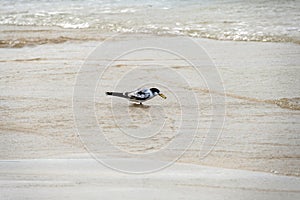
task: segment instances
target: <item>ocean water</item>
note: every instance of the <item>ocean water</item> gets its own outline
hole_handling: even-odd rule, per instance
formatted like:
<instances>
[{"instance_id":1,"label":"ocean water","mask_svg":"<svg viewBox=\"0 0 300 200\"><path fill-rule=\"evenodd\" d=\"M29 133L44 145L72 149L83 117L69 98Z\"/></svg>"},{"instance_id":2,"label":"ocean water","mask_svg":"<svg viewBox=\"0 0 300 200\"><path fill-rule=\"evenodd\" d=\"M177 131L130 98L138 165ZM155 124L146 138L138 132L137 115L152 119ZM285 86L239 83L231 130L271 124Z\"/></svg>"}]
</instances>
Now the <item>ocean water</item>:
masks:
<instances>
[{"instance_id":1,"label":"ocean water","mask_svg":"<svg viewBox=\"0 0 300 200\"><path fill-rule=\"evenodd\" d=\"M256 0L252 1L234 0L185 0L187 1L173 0L91 0L82 1L76 0L0 0L0 35L4 35L8 32L17 29L32 29L33 26L39 31L42 26L44 38L48 33L43 29L59 29L68 30L79 29L85 31L84 37L88 38L91 31L95 34L118 33L146 33L158 35L182 35L186 36L219 40L248 41L275 42L285 42L300 43L300 1L296 0ZM12 41L5 42L5 40L14 40L28 37L31 35L25 34L16 38L2 36L1 41L2 46L8 43L12 43ZM39 42L41 43L54 42L50 40ZM70 39L62 34L64 40ZM84 39L77 36L76 39Z\"/></svg>"}]
</instances>

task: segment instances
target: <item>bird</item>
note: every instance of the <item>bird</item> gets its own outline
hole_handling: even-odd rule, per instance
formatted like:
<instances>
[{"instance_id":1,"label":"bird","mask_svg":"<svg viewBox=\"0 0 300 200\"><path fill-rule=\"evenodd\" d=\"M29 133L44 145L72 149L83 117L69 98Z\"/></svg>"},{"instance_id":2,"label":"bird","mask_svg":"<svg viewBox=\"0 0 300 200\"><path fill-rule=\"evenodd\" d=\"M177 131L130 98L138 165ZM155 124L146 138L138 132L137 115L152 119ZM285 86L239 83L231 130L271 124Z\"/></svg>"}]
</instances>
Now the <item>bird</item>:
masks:
<instances>
[{"instance_id":1,"label":"bird","mask_svg":"<svg viewBox=\"0 0 300 200\"><path fill-rule=\"evenodd\" d=\"M106 92L106 95L114 96L123 98L127 99L132 102L139 103L142 105L142 103L151 99L158 95L164 99L168 98L162 93L160 91L158 88L139 88L139 89L129 92Z\"/></svg>"}]
</instances>

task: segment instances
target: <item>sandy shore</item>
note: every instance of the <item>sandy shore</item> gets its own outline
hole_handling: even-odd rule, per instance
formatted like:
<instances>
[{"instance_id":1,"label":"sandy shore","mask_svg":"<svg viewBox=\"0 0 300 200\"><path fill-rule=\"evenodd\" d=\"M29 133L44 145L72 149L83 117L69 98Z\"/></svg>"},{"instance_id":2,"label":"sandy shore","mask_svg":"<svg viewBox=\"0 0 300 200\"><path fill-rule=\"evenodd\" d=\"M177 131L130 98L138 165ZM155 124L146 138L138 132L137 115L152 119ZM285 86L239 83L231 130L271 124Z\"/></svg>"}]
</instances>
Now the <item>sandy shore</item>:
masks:
<instances>
[{"instance_id":1,"label":"sandy shore","mask_svg":"<svg viewBox=\"0 0 300 200\"><path fill-rule=\"evenodd\" d=\"M126 174L120 173L104 167L92 159L44 159L32 160L25 159L21 160L1 161L0 167L1 171L1 193L2 199L94 199L188 199L281 199L298 199L300 196L300 178L281 176L265 173L209 167L187 164L176 164L171 167L153 174L139 175ZM136 162L134 159L126 162ZM123 163L123 159L116 162Z\"/></svg>"},{"instance_id":2,"label":"sandy shore","mask_svg":"<svg viewBox=\"0 0 300 200\"><path fill-rule=\"evenodd\" d=\"M0 48L1 57L0 64L1 77L0 82L0 110L1 114L0 127L0 154L1 194L4 199L29 199L88 198L139 199L146 196L150 199L157 199L164 197L170 199L283 199L299 199L300 149L300 113L296 98L300 97L299 91L300 61L299 56L300 46L296 44L216 41L198 39L197 41L207 52L218 69L225 88L226 98L226 108L225 123L220 137L212 152L203 159L199 157L199 150L203 141L202 135L196 137L192 145L174 166L150 175L127 175L107 169L86 155L86 150L78 137L73 114L72 99L77 73L87 57L97 46L97 42L85 42L42 45L19 48ZM100 120L99 125L112 143L130 153L146 153L158 150L174 138L170 130L166 136L158 136L147 143L136 143L119 137L119 127L111 126L108 114L106 121ZM205 105L210 92L195 86L192 90L199 99L202 114L203 130L207 129L207 125L211 119L210 107ZM127 66L148 64L137 57L126 60L122 60L111 67L112 71L120 74ZM95 102L96 114L99 119L108 113L106 109L110 99ZM193 73L187 70L180 60L164 60L166 64L186 74ZM168 128L176 128L176 104L172 104L174 109L166 110L167 116L174 125ZM107 88L119 77L108 73L104 80ZM133 119L138 119L148 111L134 112L141 108L128 107L133 113ZM113 152L101 152L102 157L119 157ZM162 103L158 100L153 100L153 104ZM99 94L104 94L100 88ZM174 151L183 151L179 148Z\"/></svg>"}]
</instances>

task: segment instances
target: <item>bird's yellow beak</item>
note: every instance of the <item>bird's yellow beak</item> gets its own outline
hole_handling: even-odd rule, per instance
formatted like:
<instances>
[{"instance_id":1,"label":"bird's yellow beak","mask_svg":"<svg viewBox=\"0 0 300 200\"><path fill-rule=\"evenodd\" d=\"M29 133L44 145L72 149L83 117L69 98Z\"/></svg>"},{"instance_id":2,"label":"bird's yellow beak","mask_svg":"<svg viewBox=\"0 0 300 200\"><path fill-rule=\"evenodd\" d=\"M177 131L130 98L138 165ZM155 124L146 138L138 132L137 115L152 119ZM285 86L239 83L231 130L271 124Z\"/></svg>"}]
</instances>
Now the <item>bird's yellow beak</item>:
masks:
<instances>
[{"instance_id":1,"label":"bird's yellow beak","mask_svg":"<svg viewBox=\"0 0 300 200\"><path fill-rule=\"evenodd\" d=\"M165 99L167 98L164 94L160 93L159 96Z\"/></svg>"}]
</instances>

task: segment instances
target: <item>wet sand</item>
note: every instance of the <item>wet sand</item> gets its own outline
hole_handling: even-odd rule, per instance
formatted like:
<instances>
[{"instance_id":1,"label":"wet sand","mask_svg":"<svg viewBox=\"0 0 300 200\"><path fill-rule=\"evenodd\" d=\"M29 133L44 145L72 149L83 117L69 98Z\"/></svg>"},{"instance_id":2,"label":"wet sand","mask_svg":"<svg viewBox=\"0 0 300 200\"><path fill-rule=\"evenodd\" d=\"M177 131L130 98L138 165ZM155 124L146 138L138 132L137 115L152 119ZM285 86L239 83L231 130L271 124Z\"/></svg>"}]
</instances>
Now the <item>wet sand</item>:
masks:
<instances>
[{"instance_id":1,"label":"wet sand","mask_svg":"<svg viewBox=\"0 0 300 200\"><path fill-rule=\"evenodd\" d=\"M0 166L2 177L0 182L2 199L70 199L169 199L273 199L298 199L300 195L299 187L300 185L300 178L281 176L266 173L227 169L212 167L207 167L189 164L176 164L167 169L151 174L137 175L127 174L123 174L104 167L92 159L42 159L34 160L23 159L21 160L3 161ZM121 159L116 162L123 162Z\"/></svg>"},{"instance_id":2,"label":"wet sand","mask_svg":"<svg viewBox=\"0 0 300 200\"><path fill-rule=\"evenodd\" d=\"M226 109L225 122L222 133L214 149L204 158L200 158L199 153L203 139L202 135L196 136L193 144L178 161L175 165L152 175L132 176L112 171L91 160L84 160L90 158L78 136L74 120L72 104L73 90L77 73L87 57L97 46L97 42L85 42L39 45L20 48L1 48L0 110L1 114L0 126L1 134L0 156L1 178L1 193L5 199L21 199L24 195L30 198L39 198L46 195L46 199L55 199L63 197L75 198L76 194L92 199L102 195L108 198L111 194L116 200L124 197L114 192L123 192L129 188L133 193L125 192L128 198L146 194L151 199L159 198L158 191L163 190L166 197L194 199L201 197L208 199L238 199L247 197L259 199L284 198L295 199L299 198L299 181L297 177L300 173L300 130L299 91L300 61L299 56L300 46L295 44L219 41L196 39L207 52L217 67L224 83L226 99ZM120 137L119 128L112 125L109 119L104 124L102 119L99 124L112 142L123 150L133 153L147 153L158 150L173 139L172 131L168 131L169 135L159 135L150 142L142 143L133 142ZM199 100L202 114L203 130L207 128L212 117L207 102L211 91L196 85L192 89ZM96 100L105 99L95 102L96 115L101 119L106 114L110 99L104 97L100 87ZM117 71L133 64L146 64L137 58L118 62L110 70ZM170 129L178 126L176 115L178 104L172 104L174 109L167 110L167 116L173 124ZM165 62L183 73L193 73L186 70L181 61L172 60ZM128 107L133 113L132 118L138 120L147 110L143 109L141 114L135 107ZM108 73L104 84L108 85L114 81L111 77L119 78ZM111 157L118 156L113 152L101 152L102 156ZM160 104L161 100L155 99L153 105ZM57 174L62 175L63 179L57 179ZM140 190L136 189L137 183L141 186ZM31 194L39 188L39 193ZM46 170L53 165L58 167ZM129 106L121 101L120 105ZM136 127L140 122L135 120ZM179 148L174 151L184 151ZM157 184L163 182L167 184Z\"/></svg>"}]
</instances>

